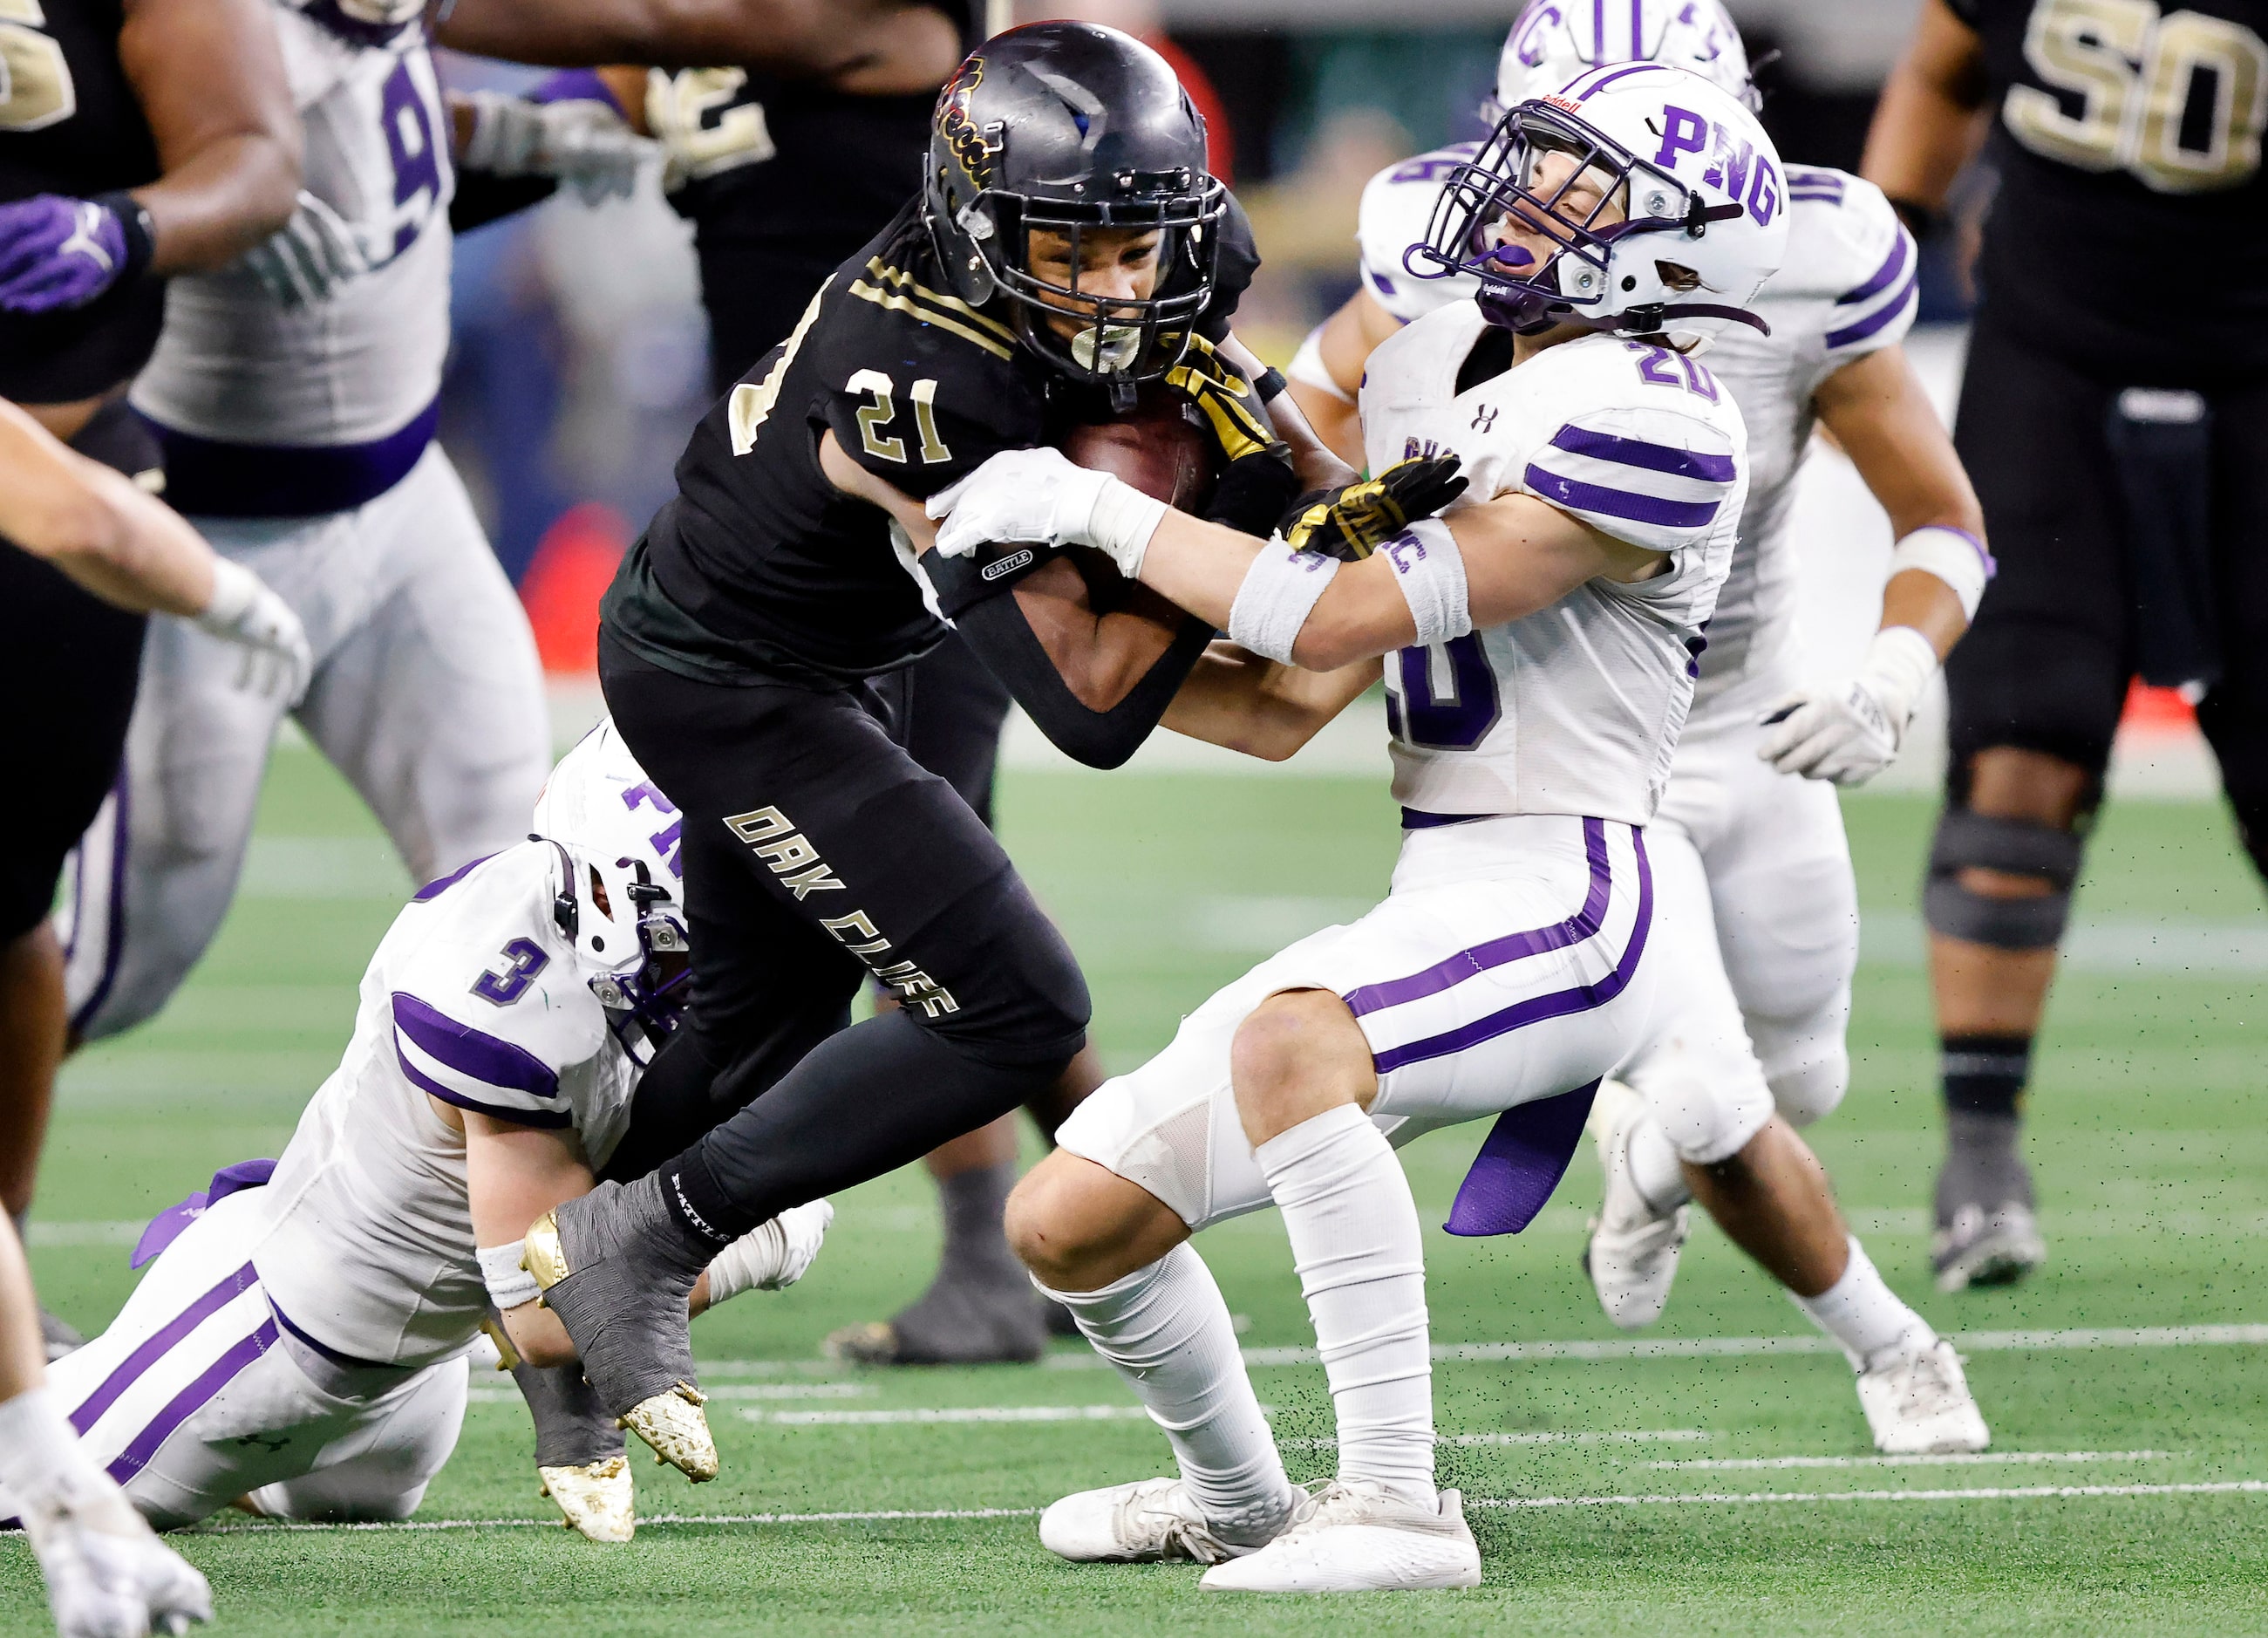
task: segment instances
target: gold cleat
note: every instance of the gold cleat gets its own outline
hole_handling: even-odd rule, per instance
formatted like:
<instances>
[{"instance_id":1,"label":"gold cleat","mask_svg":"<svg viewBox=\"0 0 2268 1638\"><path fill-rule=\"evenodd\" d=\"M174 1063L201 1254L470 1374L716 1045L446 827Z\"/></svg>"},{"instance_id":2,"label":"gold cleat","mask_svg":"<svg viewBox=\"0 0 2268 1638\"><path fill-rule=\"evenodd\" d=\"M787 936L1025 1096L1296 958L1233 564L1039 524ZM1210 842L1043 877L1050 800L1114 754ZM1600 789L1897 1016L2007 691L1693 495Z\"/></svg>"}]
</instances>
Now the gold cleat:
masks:
<instances>
[{"instance_id":1,"label":"gold cleat","mask_svg":"<svg viewBox=\"0 0 2268 1638\"><path fill-rule=\"evenodd\" d=\"M719 1470L718 1454L703 1409L705 1397L691 1385L681 1381L670 1390L643 1401L621 1418L619 1425L635 1434L654 1450L658 1462L675 1466L696 1484L716 1479Z\"/></svg>"},{"instance_id":2,"label":"gold cleat","mask_svg":"<svg viewBox=\"0 0 2268 1638\"><path fill-rule=\"evenodd\" d=\"M617 1454L584 1465L539 1466L541 1494L552 1499L563 1516L563 1524L595 1543L623 1543L632 1539L636 1524L633 1483L628 1459Z\"/></svg>"},{"instance_id":3,"label":"gold cleat","mask_svg":"<svg viewBox=\"0 0 2268 1638\"><path fill-rule=\"evenodd\" d=\"M534 1277L540 1290L546 1290L568 1276L570 1272L560 1238L555 1211L547 1211L533 1224L524 1237L521 1266Z\"/></svg>"}]
</instances>

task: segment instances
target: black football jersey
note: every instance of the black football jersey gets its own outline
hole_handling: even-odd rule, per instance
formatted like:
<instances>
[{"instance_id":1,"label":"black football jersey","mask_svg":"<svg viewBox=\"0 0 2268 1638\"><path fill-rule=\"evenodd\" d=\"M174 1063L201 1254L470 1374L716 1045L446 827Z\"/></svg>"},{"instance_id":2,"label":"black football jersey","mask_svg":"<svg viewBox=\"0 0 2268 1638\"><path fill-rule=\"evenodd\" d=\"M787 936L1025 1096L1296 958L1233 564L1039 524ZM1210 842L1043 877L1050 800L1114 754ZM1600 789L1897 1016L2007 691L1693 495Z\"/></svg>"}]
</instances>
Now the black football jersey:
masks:
<instances>
[{"instance_id":1,"label":"black football jersey","mask_svg":"<svg viewBox=\"0 0 2268 1638\"><path fill-rule=\"evenodd\" d=\"M0 203L45 193L85 196L147 184L162 173L154 142L117 51L123 11L120 0L0 0ZM72 311L34 316L0 313L0 396L34 404L70 402L100 394L135 374L154 348L163 316L162 285L147 278Z\"/></svg>"},{"instance_id":2,"label":"black football jersey","mask_svg":"<svg viewBox=\"0 0 2268 1638\"><path fill-rule=\"evenodd\" d=\"M702 420L676 469L680 493L659 510L619 572L602 611L610 631L648 661L690 675L842 683L909 666L941 639L946 628L926 604L906 546L886 511L838 491L820 469L820 439L831 430L844 453L902 491L923 499L964 477L997 451L1057 443L1072 424L1108 418L1105 393L1052 369L1020 343L1007 303L973 306L950 294L915 199L818 291L787 341L760 360ZM1257 263L1248 224L1233 203L1222 232L1218 288L1198 330L1220 340Z\"/></svg>"},{"instance_id":3,"label":"black football jersey","mask_svg":"<svg viewBox=\"0 0 2268 1638\"><path fill-rule=\"evenodd\" d=\"M2268 373L2268 188L2262 181L2264 126L2268 126L2268 0L1948 0L1983 39L1994 122L1991 152L2001 174L1978 263L1987 314L2029 343L2121 384L2204 385Z\"/></svg>"}]
</instances>

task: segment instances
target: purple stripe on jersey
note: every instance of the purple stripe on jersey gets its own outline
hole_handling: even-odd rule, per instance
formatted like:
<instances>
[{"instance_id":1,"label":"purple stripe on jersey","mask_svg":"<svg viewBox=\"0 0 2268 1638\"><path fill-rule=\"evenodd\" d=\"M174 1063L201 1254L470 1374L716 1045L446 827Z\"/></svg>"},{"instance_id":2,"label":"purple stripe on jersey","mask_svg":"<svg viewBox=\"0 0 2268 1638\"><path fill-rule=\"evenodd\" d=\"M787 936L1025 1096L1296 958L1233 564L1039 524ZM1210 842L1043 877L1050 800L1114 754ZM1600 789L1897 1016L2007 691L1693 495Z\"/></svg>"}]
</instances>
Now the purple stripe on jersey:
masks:
<instances>
[{"instance_id":1,"label":"purple stripe on jersey","mask_svg":"<svg viewBox=\"0 0 2268 1638\"><path fill-rule=\"evenodd\" d=\"M1729 483L1738 476L1734 457L1684 450L1634 439L1626 439L1570 424L1563 426L1551 440L1553 447L1624 465L1697 479Z\"/></svg>"},{"instance_id":2,"label":"purple stripe on jersey","mask_svg":"<svg viewBox=\"0 0 2268 1638\"><path fill-rule=\"evenodd\" d=\"M1402 808L1401 828L1406 831L1447 827L1472 823L1491 815L1479 814L1451 815L1436 814L1406 808Z\"/></svg>"},{"instance_id":3,"label":"purple stripe on jersey","mask_svg":"<svg viewBox=\"0 0 2268 1638\"><path fill-rule=\"evenodd\" d=\"M556 1072L526 1050L463 1024L406 992L394 992L391 1000L397 1030L426 1054L459 1073L497 1088L517 1090L546 1099L558 1096Z\"/></svg>"},{"instance_id":4,"label":"purple stripe on jersey","mask_svg":"<svg viewBox=\"0 0 2268 1638\"><path fill-rule=\"evenodd\" d=\"M1597 982L1530 999L1441 1034L1374 1054L1374 1070L1381 1075L1409 1065L1466 1051L1527 1025L1596 1008L1612 1000L1626 988L1643 955L1650 928L1653 889L1641 830L1632 830L1632 839L1639 876L1639 896L1631 939L1616 966Z\"/></svg>"},{"instance_id":5,"label":"purple stripe on jersey","mask_svg":"<svg viewBox=\"0 0 2268 1638\"><path fill-rule=\"evenodd\" d=\"M1557 924L1497 939L1464 950L1409 977L1359 987L1342 998L1357 1016L1438 994L1477 974L1513 962L1566 947L1597 933L1610 897L1611 874L1602 822L1585 817L1583 826L1589 878L1586 899L1576 914Z\"/></svg>"},{"instance_id":6,"label":"purple stripe on jersey","mask_svg":"<svg viewBox=\"0 0 2268 1638\"><path fill-rule=\"evenodd\" d=\"M177 1396L135 1438L106 1470L114 1481L124 1483L143 1469L171 1435L185 1421L209 1403L229 1383L275 1344L280 1333L272 1317L230 1348Z\"/></svg>"},{"instance_id":7,"label":"purple stripe on jersey","mask_svg":"<svg viewBox=\"0 0 2268 1638\"><path fill-rule=\"evenodd\" d=\"M1853 305L1867 300L1894 283L1905 269L1911 247L1911 240L1901 226L1890 253L1885 262L1866 283L1837 298L1837 305Z\"/></svg>"},{"instance_id":8,"label":"purple stripe on jersey","mask_svg":"<svg viewBox=\"0 0 2268 1638\"><path fill-rule=\"evenodd\" d=\"M1543 499L1574 510L1671 528L1696 528L1708 523L1718 514L1719 501L1684 502L1595 485L1565 478L1532 464L1525 469L1524 483Z\"/></svg>"},{"instance_id":9,"label":"purple stripe on jersey","mask_svg":"<svg viewBox=\"0 0 2268 1638\"><path fill-rule=\"evenodd\" d=\"M1830 351L1870 337L1897 319L1914 298L1918 285L1918 270L1916 267L1896 295L1867 317L1840 329L1829 332L1824 338L1824 346Z\"/></svg>"},{"instance_id":10,"label":"purple stripe on jersey","mask_svg":"<svg viewBox=\"0 0 2268 1638\"><path fill-rule=\"evenodd\" d=\"M1832 171L1800 171L1790 170L1787 180L1792 195L1800 197L1808 194L1840 203L1845 191L1845 177Z\"/></svg>"},{"instance_id":11,"label":"purple stripe on jersey","mask_svg":"<svg viewBox=\"0 0 2268 1638\"><path fill-rule=\"evenodd\" d=\"M70 1017L70 1028L81 1035L113 989L122 963L125 933L126 878L130 813L128 771L122 765L112 792L114 801L111 830L110 884L105 918L103 963L99 978L85 1001ZM63 957L69 967L84 931L83 915L74 915L71 942ZM83 885L84 843L72 855ZM81 907L88 903L83 890L75 890L73 902Z\"/></svg>"},{"instance_id":12,"label":"purple stripe on jersey","mask_svg":"<svg viewBox=\"0 0 2268 1638\"><path fill-rule=\"evenodd\" d=\"M516 1124L549 1129L564 1128L572 1123L568 1111L529 1110L485 1103L453 1090L423 1073L409 1059L397 1042L397 1061L406 1077L429 1095L452 1105Z\"/></svg>"},{"instance_id":13,"label":"purple stripe on jersey","mask_svg":"<svg viewBox=\"0 0 2268 1638\"><path fill-rule=\"evenodd\" d=\"M257 1282L255 1268L248 1260L182 1311L135 1349L70 1415L75 1431L83 1437L117 1399L159 1359L228 1302Z\"/></svg>"},{"instance_id":14,"label":"purple stripe on jersey","mask_svg":"<svg viewBox=\"0 0 2268 1638\"><path fill-rule=\"evenodd\" d=\"M419 888L413 895L412 902L423 903L435 898L461 880L473 870L496 854L479 856L457 869Z\"/></svg>"},{"instance_id":15,"label":"purple stripe on jersey","mask_svg":"<svg viewBox=\"0 0 2268 1638\"><path fill-rule=\"evenodd\" d=\"M1629 56L1633 59L1643 58L1646 55L1643 39L1643 0L1630 0L1630 43Z\"/></svg>"}]
</instances>

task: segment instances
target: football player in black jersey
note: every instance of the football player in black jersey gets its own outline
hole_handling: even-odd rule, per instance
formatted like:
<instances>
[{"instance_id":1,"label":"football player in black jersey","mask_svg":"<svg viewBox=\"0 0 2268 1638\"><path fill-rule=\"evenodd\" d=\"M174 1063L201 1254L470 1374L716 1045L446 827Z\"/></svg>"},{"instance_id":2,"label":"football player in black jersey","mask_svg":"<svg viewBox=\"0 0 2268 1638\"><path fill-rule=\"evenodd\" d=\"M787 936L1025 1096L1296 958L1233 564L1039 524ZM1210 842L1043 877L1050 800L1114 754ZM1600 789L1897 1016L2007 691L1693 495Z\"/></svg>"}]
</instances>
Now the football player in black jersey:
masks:
<instances>
[{"instance_id":1,"label":"football player in black jersey","mask_svg":"<svg viewBox=\"0 0 2268 1638\"><path fill-rule=\"evenodd\" d=\"M1936 1190L1934 1260L1941 1289L2019 1279L2043 1258L2029 1174L2018 1152L2020 1094L2130 678L2184 689L2218 759L2241 837L2257 867L2268 872L2268 188L2261 174L2268 0L1930 0L1879 107L1863 169L1914 222L1926 225L1981 138L1999 176L1978 263L1981 288L1955 438L1981 499L1999 568L1968 635L1946 668L1951 704L1949 781L1924 891L1950 1142Z\"/></svg>"},{"instance_id":2,"label":"football player in black jersey","mask_svg":"<svg viewBox=\"0 0 2268 1638\"><path fill-rule=\"evenodd\" d=\"M43 429L85 454L156 486L157 449L123 403L122 387L149 356L158 334L166 274L221 266L275 232L290 218L299 180L300 133L270 21L259 0L48 0L0 13L0 398L20 403ZM16 718L11 745L23 767L37 770L40 800L11 802L0 826L0 1197L19 1221L28 1206L66 1026L62 955L48 921L63 860L94 815L116 775L136 682L144 616L105 604L52 566L24 552L0 549L0 658L11 698L39 703ZM50 1323L53 1347L76 1339Z\"/></svg>"},{"instance_id":3,"label":"football player in black jersey","mask_svg":"<svg viewBox=\"0 0 2268 1638\"><path fill-rule=\"evenodd\" d=\"M893 1169L1039 1095L1083 1044L1089 1002L1075 961L979 819L946 782L918 769L892 736L903 672L942 638L947 615L1052 739L1082 761L1114 767L1148 734L1212 634L1206 625L1064 555L1010 545L961 565L915 560L934 537L921 505L998 451L1058 442L1071 425L1123 413L1146 385L1196 399L1229 455L1213 513L1264 534L1300 484L1348 476L1285 409L1281 383L1234 343L1228 321L1257 261L1240 208L1205 171L1204 127L1164 60L1123 34L1082 24L1044 24L1001 35L961 66L939 100L922 192L807 303L785 343L754 366L701 424L678 469L680 488L625 560L602 609L601 675L617 725L681 814L696 957L687 1020L650 1073L740 1111L658 1171L562 1208L531 1232L529 1258L600 1398L669 1459L703 1477L715 1462L693 1393L681 1273L770 1200L804 1201ZM841 1008L868 971L896 990L902 1007L838 1033Z\"/></svg>"}]
</instances>

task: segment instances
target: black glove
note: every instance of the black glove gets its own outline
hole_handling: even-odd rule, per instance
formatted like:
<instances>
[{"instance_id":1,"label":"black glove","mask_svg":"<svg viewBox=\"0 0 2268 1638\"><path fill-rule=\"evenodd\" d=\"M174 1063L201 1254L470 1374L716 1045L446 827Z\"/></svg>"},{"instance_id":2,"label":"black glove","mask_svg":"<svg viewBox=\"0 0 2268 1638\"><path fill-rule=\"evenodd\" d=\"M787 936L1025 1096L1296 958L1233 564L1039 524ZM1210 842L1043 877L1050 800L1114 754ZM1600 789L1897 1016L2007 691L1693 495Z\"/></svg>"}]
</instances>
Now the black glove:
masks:
<instances>
[{"instance_id":1,"label":"black glove","mask_svg":"<svg viewBox=\"0 0 2268 1638\"><path fill-rule=\"evenodd\" d=\"M1312 550L1350 562L1360 560L1403 532L1411 521L1432 516L1462 495L1468 485L1456 456L1404 460L1373 478L1301 497L1278 523L1278 530L1294 550Z\"/></svg>"},{"instance_id":2,"label":"black glove","mask_svg":"<svg viewBox=\"0 0 2268 1638\"><path fill-rule=\"evenodd\" d=\"M1266 537L1299 491L1288 446L1277 436L1256 385L1202 335L1191 336L1189 352L1164 378L1167 386L1188 398L1203 413L1226 464L1205 517L1252 536Z\"/></svg>"}]
</instances>

